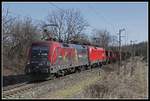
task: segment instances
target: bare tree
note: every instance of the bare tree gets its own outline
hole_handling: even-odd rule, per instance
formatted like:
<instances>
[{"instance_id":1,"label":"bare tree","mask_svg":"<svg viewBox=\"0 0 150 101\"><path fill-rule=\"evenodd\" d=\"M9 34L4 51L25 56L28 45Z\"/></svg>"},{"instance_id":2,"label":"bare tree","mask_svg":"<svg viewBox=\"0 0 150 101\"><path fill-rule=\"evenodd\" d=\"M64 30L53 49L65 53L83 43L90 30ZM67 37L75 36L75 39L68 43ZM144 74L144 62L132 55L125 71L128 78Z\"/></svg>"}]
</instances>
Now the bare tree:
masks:
<instances>
[{"instance_id":1,"label":"bare tree","mask_svg":"<svg viewBox=\"0 0 150 101\"><path fill-rule=\"evenodd\" d=\"M18 52L21 53L20 51L22 51L25 47L26 49L28 45L29 46L34 39L35 35L36 37L36 33L37 31L36 26L32 25L32 21L31 18L26 17L26 18L22 20L20 19L16 20L11 28L11 32L10 35L11 33L11 38L12 42L10 50L8 53L9 56L13 56L15 52L16 53ZM24 52L23 53L24 55Z\"/></svg>"},{"instance_id":2,"label":"bare tree","mask_svg":"<svg viewBox=\"0 0 150 101\"><path fill-rule=\"evenodd\" d=\"M79 11L72 9L68 9L66 10L59 10L51 11L49 14L47 18L47 22L50 24L56 24L57 26L58 27L54 26L50 26L49 29L48 27L50 36L54 37L59 40L62 40L66 42L69 42L73 36L80 34L85 30L88 25L84 18L82 16L80 12L81 11Z\"/></svg>"},{"instance_id":3,"label":"bare tree","mask_svg":"<svg viewBox=\"0 0 150 101\"><path fill-rule=\"evenodd\" d=\"M9 43L8 43L11 39L10 38L11 34L11 30L13 26L14 22L16 18L17 17L12 17L9 12L8 9L4 10L3 8L3 11L2 15L3 13L2 18L2 31L3 35L2 38L3 44L4 46L8 46Z\"/></svg>"},{"instance_id":4,"label":"bare tree","mask_svg":"<svg viewBox=\"0 0 150 101\"><path fill-rule=\"evenodd\" d=\"M25 59L26 61L27 52L26 52L28 48L31 43L37 36L38 31L37 26L33 25L32 20L31 18L27 17L23 19L18 18L16 17L12 17L10 13L7 11L8 12L3 12L2 21L2 31L3 29L2 35L3 51L3 65L4 67L9 65L9 66L13 67L19 65L24 65ZM23 66L18 66L21 67Z\"/></svg>"},{"instance_id":5,"label":"bare tree","mask_svg":"<svg viewBox=\"0 0 150 101\"><path fill-rule=\"evenodd\" d=\"M92 37L92 43L95 45L97 45L105 48L108 47L111 42L111 36L108 31L104 30L95 30L93 31L94 37Z\"/></svg>"}]
</instances>

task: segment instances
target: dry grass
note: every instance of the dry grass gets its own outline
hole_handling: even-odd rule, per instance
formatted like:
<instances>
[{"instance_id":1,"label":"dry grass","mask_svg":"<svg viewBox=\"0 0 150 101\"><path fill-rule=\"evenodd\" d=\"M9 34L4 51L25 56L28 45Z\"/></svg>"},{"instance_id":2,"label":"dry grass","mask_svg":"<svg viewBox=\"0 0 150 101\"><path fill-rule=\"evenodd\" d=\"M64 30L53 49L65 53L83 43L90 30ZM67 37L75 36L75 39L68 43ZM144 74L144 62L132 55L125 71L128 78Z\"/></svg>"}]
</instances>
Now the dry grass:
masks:
<instances>
[{"instance_id":1,"label":"dry grass","mask_svg":"<svg viewBox=\"0 0 150 101\"><path fill-rule=\"evenodd\" d=\"M143 62L141 58L137 57L133 59L131 59L126 63L125 64L127 65L123 65L120 70L120 74L118 76L117 71L117 69L114 71L110 73L111 72L104 72L100 80L98 81L94 84L88 86L84 91L84 97L87 98L123 98L148 98L148 73L148 67L145 62ZM115 68L116 68L116 66L112 67Z\"/></svg>"}]
</instances>

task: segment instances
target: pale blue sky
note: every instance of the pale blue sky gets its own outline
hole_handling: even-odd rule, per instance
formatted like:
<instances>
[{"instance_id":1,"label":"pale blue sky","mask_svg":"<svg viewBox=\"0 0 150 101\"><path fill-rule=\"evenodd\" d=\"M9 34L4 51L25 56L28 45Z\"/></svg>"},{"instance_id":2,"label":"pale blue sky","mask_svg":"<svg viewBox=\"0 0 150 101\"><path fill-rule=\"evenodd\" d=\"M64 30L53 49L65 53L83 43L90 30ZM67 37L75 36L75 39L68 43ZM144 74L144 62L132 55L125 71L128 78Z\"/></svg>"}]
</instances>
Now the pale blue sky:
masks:
<instances>
[{"instance_id":1,"label":"pale blue sky","mask_svg":"<svg viewBox=\"0 0 150 101\"><path fill-rule=\"evenodd\" d=\"M136 40L139 42L148 40L148 2L119 2L93 2L94 3L90 2L91 3L85 2L79 2L69 3L62 2L64 3L48 2L23 2L19 3L11 2L3 2L1 7L5 9L8 8L11 13L15 16L19 15L23 17L25 16L29 16L33 18L35 20L45 20L47 15L49 11L53 10L58 9L57 7L64 9L72 8L79 9L81 12L83 16L88 22L90 26L86 31L86 32L88 35L92 35L91 32L91 30L95 28L100 29L106 29L111 33L109 34L115 35L118 33L119 29L124 28L126 29L126 31L121 33L129 35L128 36L128 42L129 44L130 40ZM123 41L124 42L125 42L124 38Z\"/></svg>"}]
</instances>

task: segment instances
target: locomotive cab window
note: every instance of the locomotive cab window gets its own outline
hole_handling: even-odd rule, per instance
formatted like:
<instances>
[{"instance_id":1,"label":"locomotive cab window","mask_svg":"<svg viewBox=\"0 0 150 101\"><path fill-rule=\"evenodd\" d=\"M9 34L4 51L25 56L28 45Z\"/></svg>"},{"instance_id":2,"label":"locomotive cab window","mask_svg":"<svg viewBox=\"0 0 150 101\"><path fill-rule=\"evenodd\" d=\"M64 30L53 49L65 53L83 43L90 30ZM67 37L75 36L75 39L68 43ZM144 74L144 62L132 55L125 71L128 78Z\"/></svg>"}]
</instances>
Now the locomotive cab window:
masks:
<instances>
[{"instance_id":1,"label":"locomotive cab window","mask_svg":"<svg viewBox=\"0 0 150 101\"><path fill-rule=\"evenodd\" d=\"M39 59L47 59L48 55L48 50L49 52L48 46L32 46L31 53L31 58L34 59L32 58Z\"/></svg>"}]
</instances>

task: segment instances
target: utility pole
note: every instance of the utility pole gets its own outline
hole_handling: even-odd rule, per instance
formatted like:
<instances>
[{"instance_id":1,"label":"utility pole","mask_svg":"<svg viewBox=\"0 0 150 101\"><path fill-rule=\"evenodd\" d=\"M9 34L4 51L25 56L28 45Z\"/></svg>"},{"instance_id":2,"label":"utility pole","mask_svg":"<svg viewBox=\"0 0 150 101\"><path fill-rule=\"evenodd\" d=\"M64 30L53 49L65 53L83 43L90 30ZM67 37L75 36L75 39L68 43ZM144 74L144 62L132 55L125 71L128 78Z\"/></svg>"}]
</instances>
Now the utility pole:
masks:
<instances>
[{"instance_id":1,"label":"utility pole","mask_svg":"<svg viewBox=\"0 0 150 101\"><path fill-rule=\"evenodd\" d=\"M125 29L120 29L118 35L119 33L119 51L120 55L119 60L119 65L121 65L121 59L122 61L121 56L121 36L122 38L121 33L123 31L125 31Z\"/></svg>"},{"instance_id":2,"label":"utility pole","mask_svg":"<svg viewBox=\"0 0 150 101\"><path fill-rule=\"evenodd\" d=\"M133 40L135 41L131 40L130 43L132 47L132 53L133 51L132 57L136 56L135 55L134 45L137 40Z\"/></svg>"},{"instance_id":3,"label":"utility pole","mask_svg":"<svg viewBox=\"0 0 150 101\"><path fill-rule=\"evenodd\" d=\"M132 54L132 60L134 60L134 56L135 56L135 50L134 50L134 45L137 40L135 40L134 41L132 40L130 42L131 43L131 47L132 47L131 52L133 52L133 54ZM134 67L135 67L135 65L134 66L131 66L131 71L130 74L132 77L135 68ZM137 64L136 64L137 65Z\"/></svg>"},{"instance_id":4,"label":"utility pole","mask_svg":"<svg viewBox=\"0 0 150 101\"><path fill-rule=\"evenodd\" d=\"M120 53L119 57L119 61L118 74L119 76L120 72L121 60L121 36L122 38L121 33L123 31L125 31L124 27L123 29L119 29L119 34L118 32L119 36L119 53Z\"/></svg>"}]
</instances>

